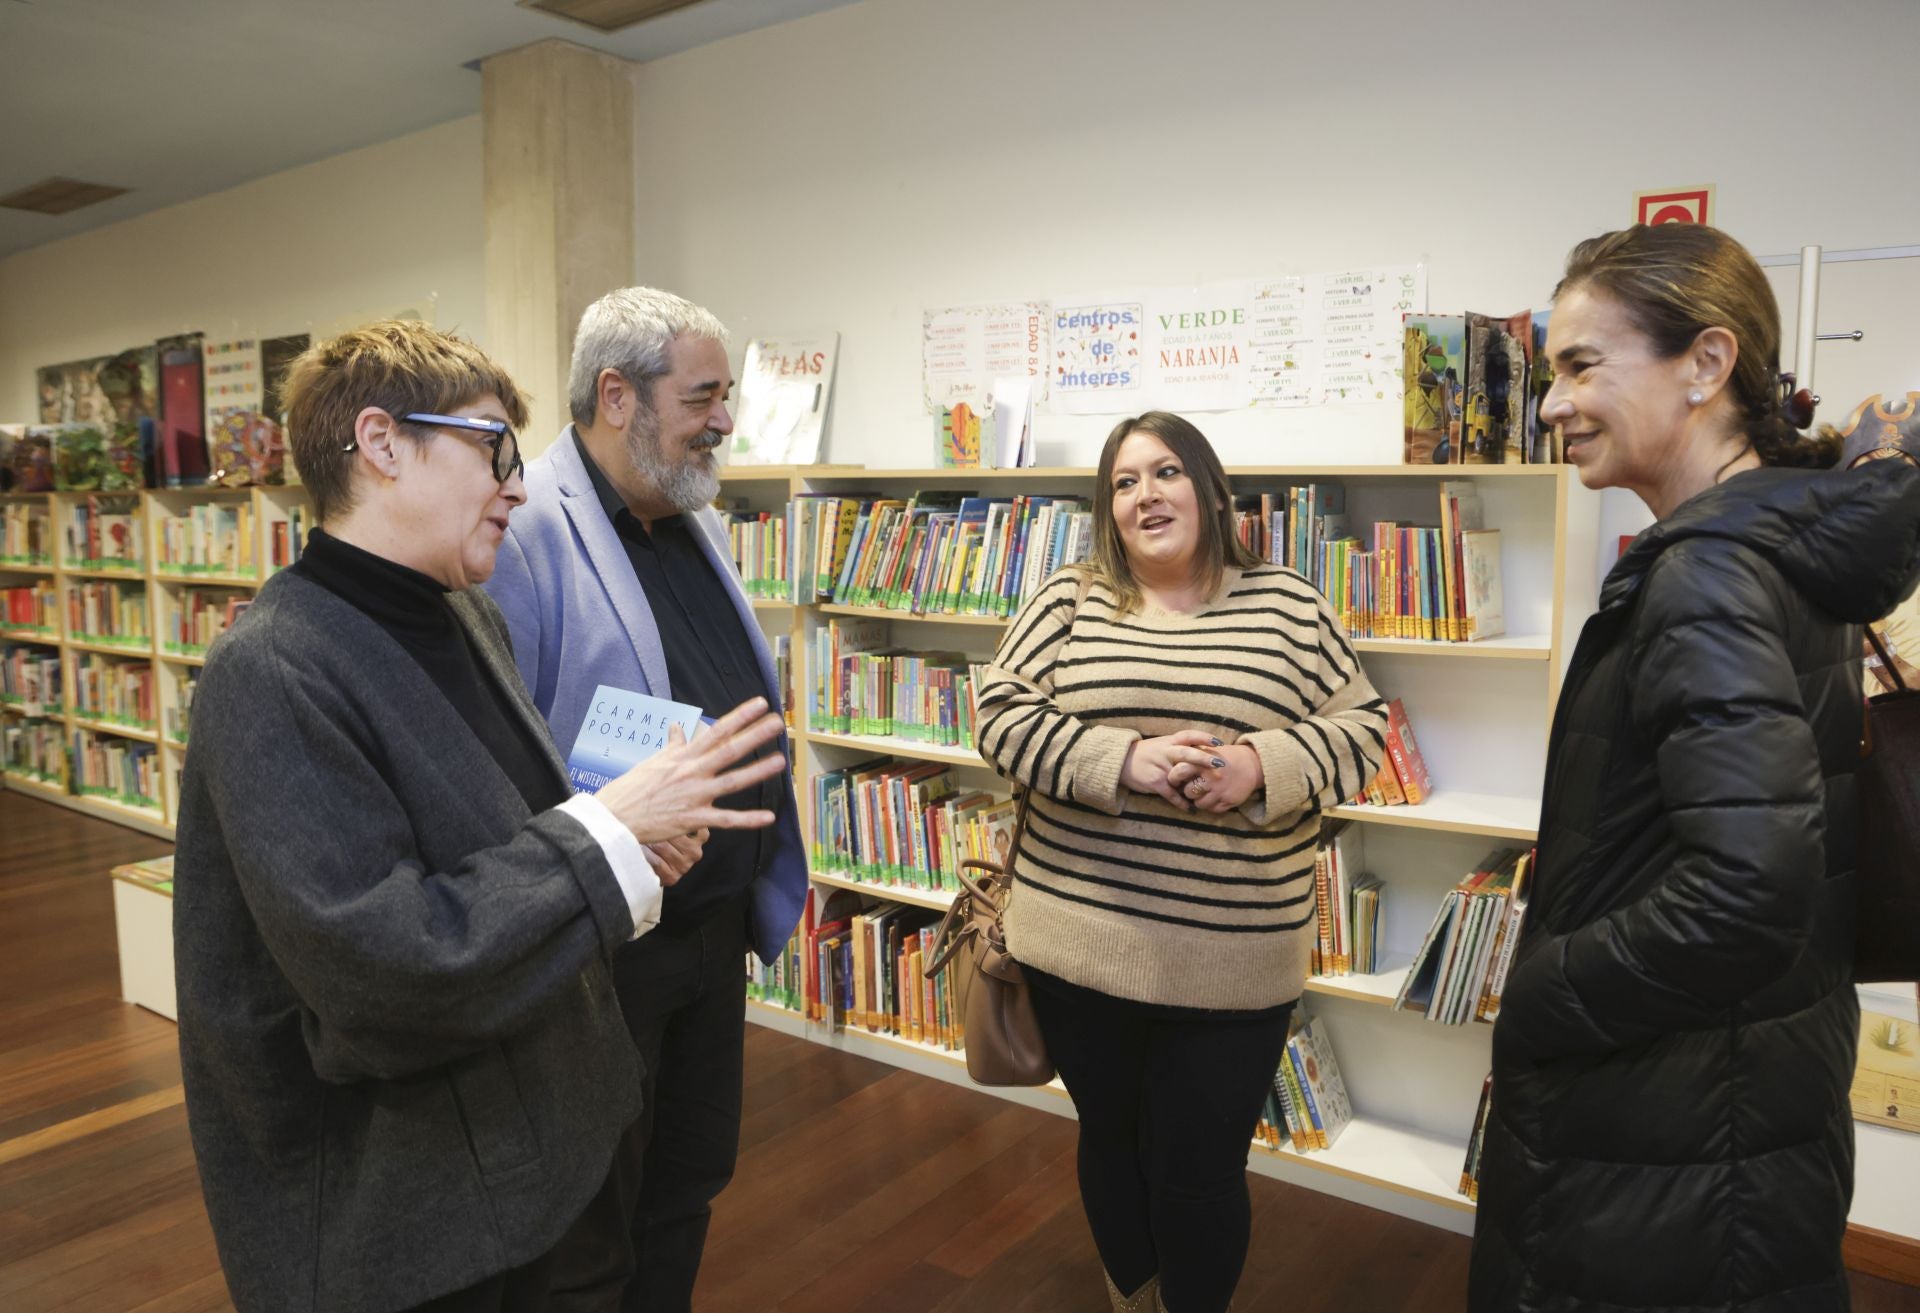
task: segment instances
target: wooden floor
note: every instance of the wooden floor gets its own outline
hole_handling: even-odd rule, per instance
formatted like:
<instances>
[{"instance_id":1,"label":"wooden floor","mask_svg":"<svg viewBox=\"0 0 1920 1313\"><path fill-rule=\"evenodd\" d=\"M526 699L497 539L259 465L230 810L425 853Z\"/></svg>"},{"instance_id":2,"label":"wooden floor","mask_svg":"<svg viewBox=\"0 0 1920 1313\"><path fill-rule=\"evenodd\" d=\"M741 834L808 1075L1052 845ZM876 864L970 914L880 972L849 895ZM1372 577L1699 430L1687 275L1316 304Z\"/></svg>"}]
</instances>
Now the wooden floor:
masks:
<instances>
[{"instance_id":1,"label":"wooden floor","mask_svg":"<svg viewBox=\"0 0 1920 1313\"><path fill-rule=\"evenodd\" d=\"M1106 1308L1099 1266L1075 1194L1071 1121L749 1026L745 1125L739 1174L717 1207L696 1306L707 1313L1095 1313ZM0 792L0 1170L0 1308L10 1313L191 1313L230 1309L202 1204L186 1129L172 1024L118 1001L109 866L166 851L167 844L12 793ZM1465 1300L1466 1239L1257 1176L1252 1179L1255 1242L1235 1309L1366 1313L1459 1309ZM1920 1291L1855 1275L1857 1313L1920 1313Z\"/></svg>"}]
</instances>

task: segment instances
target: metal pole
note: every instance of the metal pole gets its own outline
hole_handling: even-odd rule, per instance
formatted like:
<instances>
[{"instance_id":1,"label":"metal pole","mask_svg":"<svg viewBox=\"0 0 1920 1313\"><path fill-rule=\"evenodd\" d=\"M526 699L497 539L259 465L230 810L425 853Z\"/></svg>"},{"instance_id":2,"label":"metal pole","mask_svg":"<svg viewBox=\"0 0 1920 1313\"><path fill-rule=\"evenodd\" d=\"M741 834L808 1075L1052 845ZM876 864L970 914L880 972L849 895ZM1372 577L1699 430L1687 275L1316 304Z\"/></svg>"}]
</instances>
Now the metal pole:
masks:
<instances>
[{"instance_id":1,"label":"metal pole","mask_svg":"<svg viewBox=\"0 0 1920 1313\"><path fill-rule=\"evenodd\" d=\"M1821 247L1816 244L1801 247L1800 260L1800 277L1796 331L1796 350L1794 360L1795 387L1815 391L1814 369L1818 322L1818 305L1821 259Z\"/></svg>"}]
</instances>

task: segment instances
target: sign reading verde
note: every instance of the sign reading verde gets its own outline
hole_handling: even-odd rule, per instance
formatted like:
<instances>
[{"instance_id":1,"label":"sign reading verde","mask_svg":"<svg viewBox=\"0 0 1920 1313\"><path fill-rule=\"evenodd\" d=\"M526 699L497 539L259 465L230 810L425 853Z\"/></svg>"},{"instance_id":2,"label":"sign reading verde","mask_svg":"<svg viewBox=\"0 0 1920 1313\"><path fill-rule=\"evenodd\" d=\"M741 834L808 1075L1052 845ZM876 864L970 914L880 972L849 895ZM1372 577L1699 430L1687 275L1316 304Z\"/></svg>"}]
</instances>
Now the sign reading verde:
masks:
<instances>
[{"instance_id":1,"label":"sign reading verde","mask_svg":"<svg viewBox=\"0 0 1920 1313\"><path fill-rule=\"evenodd\" d=\"M703 718L698 707L608 686L598 686L567 759L569 780L576 792L595 793L605 784L660 750L667 743L670 726L679 725L684 736L690 739Z\"/></svg>"}]
</instances>

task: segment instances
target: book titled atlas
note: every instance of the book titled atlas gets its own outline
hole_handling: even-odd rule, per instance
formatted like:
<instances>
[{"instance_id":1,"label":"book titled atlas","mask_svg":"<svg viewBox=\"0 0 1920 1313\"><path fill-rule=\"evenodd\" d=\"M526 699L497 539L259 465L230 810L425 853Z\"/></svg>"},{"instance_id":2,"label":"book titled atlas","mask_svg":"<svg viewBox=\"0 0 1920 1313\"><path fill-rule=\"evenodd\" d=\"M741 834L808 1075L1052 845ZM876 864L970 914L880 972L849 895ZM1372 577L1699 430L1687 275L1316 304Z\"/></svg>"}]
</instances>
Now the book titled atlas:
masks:
<instances>
[{"instance_id":1,"label":"book titled atlas","mask_svg":"<svg viewBox=\"0 0 1920 1313\"><path fill-rule=\"evenodd\" d=\"M666 747L670 729L678 724L685 738L691 739L703 717L698 707L611 686L598 685L567 759L569 781L576 792L595 793L607 783Z\"/></svg>"}]
</instances>

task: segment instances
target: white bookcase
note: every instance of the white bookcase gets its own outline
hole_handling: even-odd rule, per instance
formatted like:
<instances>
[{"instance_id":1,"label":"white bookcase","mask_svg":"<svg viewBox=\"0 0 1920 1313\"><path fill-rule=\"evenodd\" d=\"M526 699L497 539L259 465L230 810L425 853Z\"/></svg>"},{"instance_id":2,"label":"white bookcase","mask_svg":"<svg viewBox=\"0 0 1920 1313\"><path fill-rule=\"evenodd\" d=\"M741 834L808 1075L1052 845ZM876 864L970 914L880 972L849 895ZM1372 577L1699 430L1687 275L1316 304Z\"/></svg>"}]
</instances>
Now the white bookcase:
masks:
<instances>
[{"instance_id":1,"label":"white bookcase","mask_svg":"<svg viewBox=\"0 0 1920 1313\"><path fill-rule=\"evenodd\" d=\"M1325 1018L1358 1116L1331 1150L1306 1155L1255 1147L1251 1162L1264 1173L1464 1233L1472 1228L1472 1205L1456 1192L1477 1099L1490 1063L1490 1026L1445 1026L1390 1009L1394 993L1445 892L1492 848L1535 838L1550 719L1566 659L1597 598L1599 504L1567 466L1419 467L1239 467L1228 469L1237 494L1334 481L1346 489L1348 522L1359 532L1376 520L1437 524L1439 480L1469 478L1478 486L1488 526L1502 529L1508 636L1471 644L1387 639L1355 640L1371 679L1384 696L1402 698L1436 784L1434 796L1420 807L1336 807L1331 812L1363 823L1366 866L1387 885L1383 973L1310 980L1304 1006ZM792 637L794 764L804 827L810 823L808 780L817 772L883 754L952 764L965 784L1006 787L971 749L811 730L807 724L812 632L835 617L886 617L894 647L989 656L1007 622L985 617L927 616L823 603L756 607L766 630ZM811 467L729 467L724 494L754 510L779 511L795 493L868 492L901 499L920 489L963 488L989 496L1052 492L1092 496L1092 468L958 471ZM752 1003L748 1019L943 1079L967 1084L961 1056L892 1036L814 1024L785 1009ZM943 909L947 896L816 874L816 885L852 888L884 899ZM1057 1087L996 1093L1070 1116L1071 1105Z\"/></svg>"},{"instance_id":2,"label":"white bookcase","mask_svg":"<svg viewBox=\"0 0 1920 1313\"><path fill-rule=\"evenodd\" d=\"M305 490L296 485L275 487L162 489L123 493L56 492L0 495L0 506L47 516L51 531L47 560L0 560L0 588L52 583L56 604L54 624L44 631L8 628L0 611L0 649L58 653L62 664L61 702L36 708L0 701L0 723L15 727L32 721L57 727L68 750L63 768L54 778L39 778L11 769L0 759L0 785L165 838L172 838L187 742L178 731L184 716L187 687L205 661L204 647L170 642L172 619L195 598L250 597L275 570L276 543L283 546L312 523ZM82 793L71 751L82 734L103 742L149 745L155 750L156 782L148 804ZM102 720L81 713L76 700L77 681L90 654L150 672L155 688L153 719L145 724ZM66 530L76 510L93 497L121 499L131 509L137 563L133 566L93 564L70 553ZM124 642L91 642L70 622L69 590L93 584L110 584L144 591L144 636ZM232 551L209 565L180 556L166 560L166 533L215 508L231 514L241 530ZM303 525L289 525L290 517L302 517Z\"/></svg>"}]
</instances>

